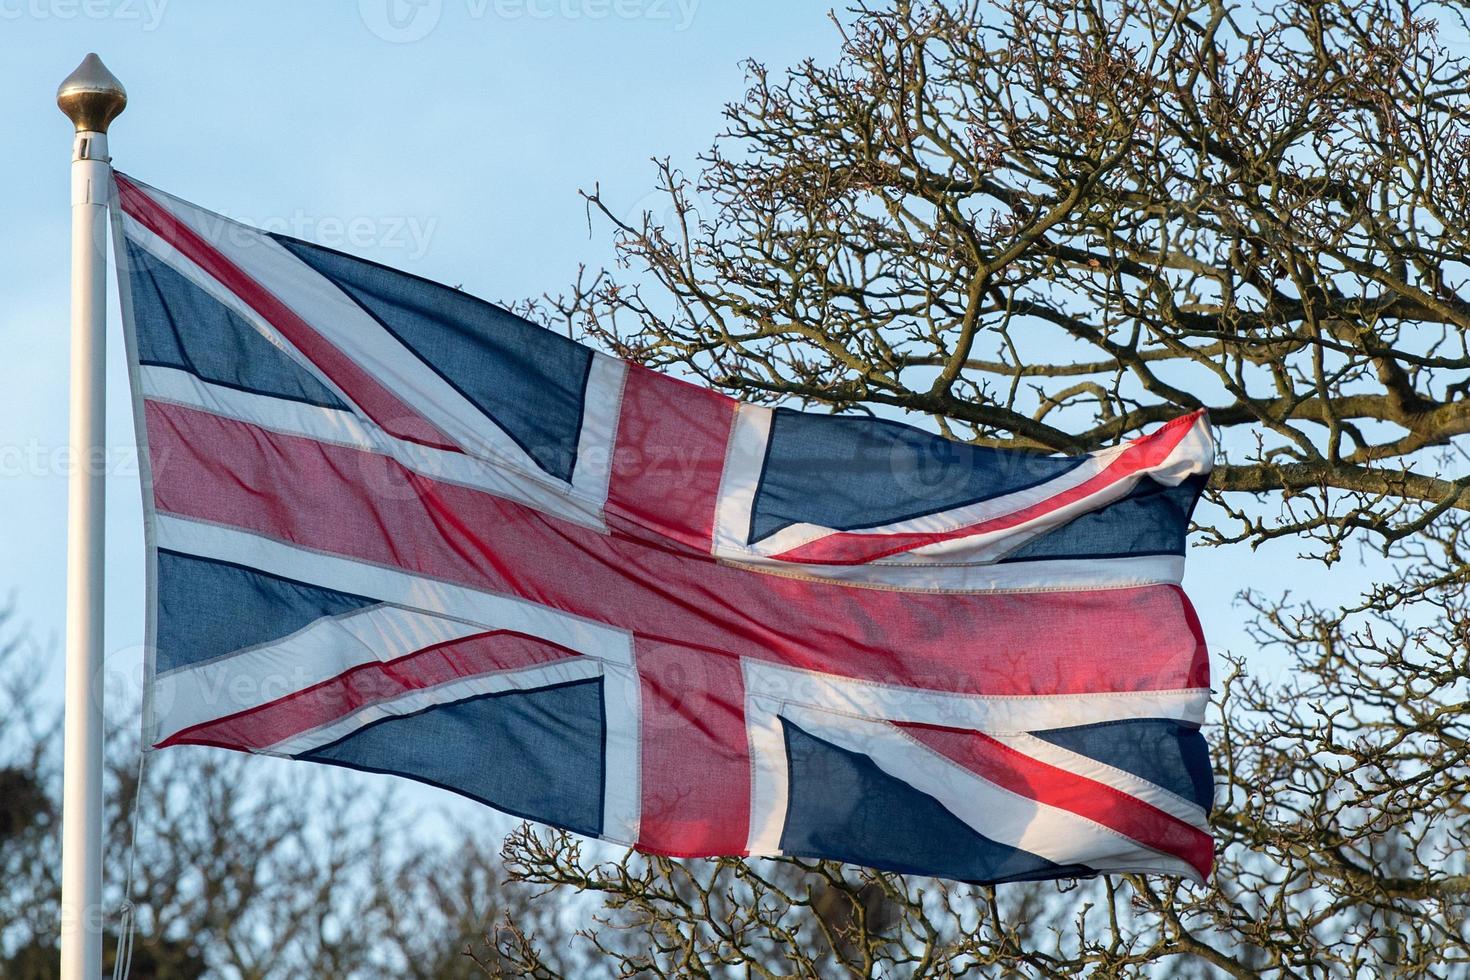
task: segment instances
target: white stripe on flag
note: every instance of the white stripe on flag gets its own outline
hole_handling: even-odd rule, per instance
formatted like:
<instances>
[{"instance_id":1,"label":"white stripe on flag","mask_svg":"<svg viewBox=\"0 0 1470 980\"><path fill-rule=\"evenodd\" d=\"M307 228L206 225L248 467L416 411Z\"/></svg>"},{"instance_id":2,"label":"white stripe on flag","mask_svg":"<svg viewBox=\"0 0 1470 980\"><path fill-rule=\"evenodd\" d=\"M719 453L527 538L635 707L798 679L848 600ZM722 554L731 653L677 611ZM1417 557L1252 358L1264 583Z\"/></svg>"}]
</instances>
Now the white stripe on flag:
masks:
<instances>
[{"instance_id":1,"label":"white stripe on flag","mask_svg":"<svg viewBox=\"0 0 1470 980\"><path fill-rule=\"evenodd\" d=\"M341 739L375 722L474 697L513 691L528 691L573 681L594 679L602 674L600 663L580 658L569 658L556 662L462 678L431 687L415 689L398 696L373 703L317 728L292 736L263 750L265 754L293 756L308 752Z\"/></svg>"},{"instance_id":2,"label":"white stripe on flag","mask_svg":"<svg viewBox=\"0 0 1470 980\"><path fill-rule=\"evenodd\" d=\"M1094 455L1061 475L1044 483L978 502L887 524L852 529L852 533L893 535L917 533L942 533L1023 510L1082 484L1101 473L1122 446L1106 455ZM808 523L797 523L784 528L750 546L752 550L762 555L777 555L838 532L833 529ZM942 543L956 550L954 541Z\"/></svg>"},{"instance_id":3,"label":"white stripe on flag","mask_svg":"<svg viewBox=\"0 0 1470 980\"><path fill-rule=\"evenodd\" d=\"M726 449L721 485L718 493L713 539L714 554L721 557L748 558L755 554L747 543L752 516L752 509L764 466L773 417L772 409L741 403L737 407Z\"/></svg>"},{"instance_id":4,"label":"white stripe on flag","mask_svg":"<svg viewBox=\"0 0 1470 980\"><path fill-rule=\"evenodd\" d=\"M908 737L889 724L849 717L787 704L781 712L807 733L869 758L882 770L937 800L946 809L983 836L1059 864L1082 863L1099 871L1156 873L1180 875L1200 882L1199 872L1180 858L1153 850L1116 831L1070 811L1044 803L1003 788Z\"/></svg>"},{"instance_id":5,"label":"white stripe on flag","mask_svg":"<svg viewBox=\"0 0 1470 980\"><path fill-rule=\"evenodd\" d=\"M1013 734L993 733L991 737L1025 755L1052 766L1108 786L1141 800L1161 811L1206 833L1211 833L1206 810L1196 803L1141 777L1064 748L1039 737L1024 733Z\"/></svg>"},{"instance_id":6,"label":"white stripe on flag","mask_svg":"<svg viewBox=\"0 0 1470 980\"><path fill-rule=\"evenodd\" d=\"M276 641L232 652L220 658L159 673L155 683L155 707L160 727L159 741L198 724L258 707L332 678L351 668L370 663L386 662L438 644L485 631L483 626L389 605L356 610L348 614L321 618Z\"/></svg>"},{"instance_id":7,"label":"white stripe on flag","mask_svg":"<svg viewBox=\"0 0 1470 980\"><path fill-rule=\"evenodd\" d=\"M540 477L471 456L394 438L369 420L354 413L208 383L181 369L146 365L138 370L146 399L187 407L274 431L389 457L415 473L437 480L465 486L526 505L568 521L599 530L604 528L600 505L563 487L553 486L549 477ZM386 474L378 469L362 474L370 484L381 484ZM403 485L379 486L385 492L413 492Z\"/></svg>"},{"instance_id":8,"label":"white stripe on flag","mask_svg":"<svg viewBox=\"0 0 1470 980\"><path fill-rule=\"evenodd\" d=\"M746 661L745 680L748 695L846 713L865 718L934 725L995 733L1019 733L1134 718L1171 719L1200 724L1208 701L1209 689L1195 688L1176 690L1016 696L964 694L884 684L762 662Z\"/></svg>"},{"instance_id":9,"label":"white stripe on flag","mask_svg":"<svg viewBox=\"0 0 1470 980\"><path fill-rule=\"evenodd\" d=\"M939 593L991 593L1041 591L1080 591L1180 584L1184 570L1184 555L1149 555L1132 557L1037 560L1001 564L894 560L848 565L799 564L768 559L723 559L725 564L769 575L824 579L908 591Z\"/></svg>"}]
</instances>

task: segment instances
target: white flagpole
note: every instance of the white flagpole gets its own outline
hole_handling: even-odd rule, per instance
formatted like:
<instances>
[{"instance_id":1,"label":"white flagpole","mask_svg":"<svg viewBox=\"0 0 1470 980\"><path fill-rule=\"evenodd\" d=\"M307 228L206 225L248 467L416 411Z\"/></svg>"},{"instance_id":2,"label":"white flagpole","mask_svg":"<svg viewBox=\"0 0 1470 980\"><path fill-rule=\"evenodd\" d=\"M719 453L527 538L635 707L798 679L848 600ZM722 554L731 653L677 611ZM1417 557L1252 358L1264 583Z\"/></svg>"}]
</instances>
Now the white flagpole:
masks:
<instances>
[{"instance_id":1,"label":"white flagpole","mask_svg":"<svg viewBox=\"0 0 1470 980\"><path fill-rule=\"evenodd\" d=\"M70 461L68 508L61 951L61 980L97 980L102 975L103 717L103 635L105 447L106 249L111 172L106 133L111 122L126 105L126 91L95 54L89 54L58 89L57 104L75 125L71 188L72 220L70 402L69 439Z\"/></svg>"}]
</instances>

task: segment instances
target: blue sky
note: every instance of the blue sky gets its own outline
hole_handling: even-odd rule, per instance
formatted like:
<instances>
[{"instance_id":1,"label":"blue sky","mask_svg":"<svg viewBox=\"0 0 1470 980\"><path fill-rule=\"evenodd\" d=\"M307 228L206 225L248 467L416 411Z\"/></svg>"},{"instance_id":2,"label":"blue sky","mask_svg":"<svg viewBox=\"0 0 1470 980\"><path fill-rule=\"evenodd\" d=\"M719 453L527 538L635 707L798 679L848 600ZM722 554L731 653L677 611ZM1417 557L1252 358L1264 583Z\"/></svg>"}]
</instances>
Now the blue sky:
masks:
<instances>
[{"instance_id":1,"label":"blue sky","mask_svg":"<svg viewBox=\"0 0 1470 980\"><path fill-rule=\"evenodd\" d=\"M194 202L250 222L334 245L501 301L562 290L583 262L595 267L610 260L606 226L588 221L577 190L600 182L606 197L628 216L654 206L652 156L667 155L687 167L720 129L722 104L741 95L745 56L778 68L806 57L833 58L839 40L822 4L758 0L380 0L230 4L159 0L0 0L0 130L6 134L1 172L6 176L5 233L0 240L0 519L4 524L0 594L13 593L19 615L43 640L61 634L64 582L69 125L53 105L55 87L87 51L96 50L124 82L133 101L113 128L112 151L118 168ZM109 439L115 464L109 487L107 648L118 682L134 671L142 630L140 510L120 338L114 313L110 358ZM1341 591L1351 578L1293 560L1289 544L1267 554L1195 552L1188 582L1216 651L1248 652L1231 597L1241 586Z\"/></svg>"}]
</instances>

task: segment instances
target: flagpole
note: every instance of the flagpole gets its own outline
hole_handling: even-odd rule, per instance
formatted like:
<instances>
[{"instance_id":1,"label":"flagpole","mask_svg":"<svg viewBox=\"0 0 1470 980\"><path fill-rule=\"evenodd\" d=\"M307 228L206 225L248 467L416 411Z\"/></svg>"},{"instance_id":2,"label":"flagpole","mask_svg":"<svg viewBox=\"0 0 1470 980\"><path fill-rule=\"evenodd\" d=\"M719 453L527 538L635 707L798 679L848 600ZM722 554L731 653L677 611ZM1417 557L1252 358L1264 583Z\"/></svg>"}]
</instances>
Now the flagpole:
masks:
<instances>
[{"instance_id":1,"label":"flagpole","mask_svg":"<svg viewBox=\"0 0 1470 980\"><path fill-rule=\"evenodd\" d=\"M61 980L97 980L102 975L103 717L102 695L104 566L106 279L107 208L112 183L106 133L111 122L126 106L126 91L95 54L89 54L59 88L56 102L76 127L71 172L72 241L71 250L71 323L66 635L61 942Z\"/></svg>"}]
</instances>

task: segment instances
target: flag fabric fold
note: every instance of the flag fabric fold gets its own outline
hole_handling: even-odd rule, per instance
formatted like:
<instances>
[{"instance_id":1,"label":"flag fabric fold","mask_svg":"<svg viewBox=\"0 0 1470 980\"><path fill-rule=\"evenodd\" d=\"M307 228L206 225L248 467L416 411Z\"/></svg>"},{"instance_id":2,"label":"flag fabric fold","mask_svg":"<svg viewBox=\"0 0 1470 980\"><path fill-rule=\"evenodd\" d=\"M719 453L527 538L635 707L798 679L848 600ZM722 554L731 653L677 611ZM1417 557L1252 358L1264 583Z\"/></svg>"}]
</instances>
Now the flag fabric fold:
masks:
<instances>
[{"instance_id":1,"label":"flag fabric fold","mask_svg":"<svg viewBox=\"0 0 1470 980\"><path fill-rule=\"evenodd\" d=\"M1188 415L1114 448L1071 459L961 444L894 421L751 406L588 349L461 291L339 252L235 223L119 173L113 216L143 478L150 608L145 723L148 745L203 744L404 776L460 793L511 814L663 855L794 854L981 883L1145 871L1203 880L1212 866L1211 771L1201 725L1209 693L1209 655L1181 581L1188 519L1210 469L1214 447L1203 415Z\"/></svg>"}]
</instances>

